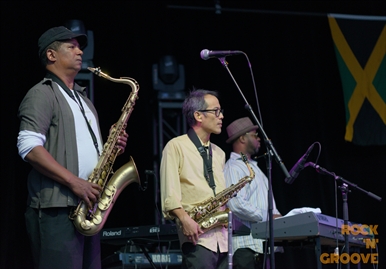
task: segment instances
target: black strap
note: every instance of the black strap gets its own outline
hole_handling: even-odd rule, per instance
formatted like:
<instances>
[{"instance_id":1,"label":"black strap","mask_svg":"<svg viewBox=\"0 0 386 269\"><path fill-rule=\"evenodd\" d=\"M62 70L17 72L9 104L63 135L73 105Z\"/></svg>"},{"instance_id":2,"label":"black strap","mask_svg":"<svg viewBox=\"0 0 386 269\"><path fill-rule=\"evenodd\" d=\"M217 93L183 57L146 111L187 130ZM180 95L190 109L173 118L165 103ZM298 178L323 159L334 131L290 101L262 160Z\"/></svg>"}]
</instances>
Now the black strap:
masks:
<instances>
[{"instance_id":1,"label":"black strap","mask_svg":"<svg viewBox=\"0 0 386 269\"><path fill-rule=\"evenodd\" d=\"M208 147L203 146L200 141L197 135L193 129L189 129L187 134L188 136L197 148L199 152L203 159L204 171L204 176L208 183L212 189L215 196L216 194L215 190L216 186L214 182L212 166L212 152L211 145ZM207 152L207 148L209 151L209 157L207 153Z\"/></svg>"},{"instance_id":2,"label":"black strap","mask_svg":"<svg viewBox=\"0 0 386 269\"><path fill-rule=\"evenodd\" d=\"M77 99L77 101L75 98L72 92L65 84L62 80L53 73L49 71L47 71L46 77L51 79L62 87L65 92L77 103L80 109L88 127L91 136L93 140L93 143L96 149L98 156L100 156L100 154L97 140L94 132L93 131L91 126L85 114L85 111L79 96L76 90L73 90Z\"/></svg>"}]
</instances>

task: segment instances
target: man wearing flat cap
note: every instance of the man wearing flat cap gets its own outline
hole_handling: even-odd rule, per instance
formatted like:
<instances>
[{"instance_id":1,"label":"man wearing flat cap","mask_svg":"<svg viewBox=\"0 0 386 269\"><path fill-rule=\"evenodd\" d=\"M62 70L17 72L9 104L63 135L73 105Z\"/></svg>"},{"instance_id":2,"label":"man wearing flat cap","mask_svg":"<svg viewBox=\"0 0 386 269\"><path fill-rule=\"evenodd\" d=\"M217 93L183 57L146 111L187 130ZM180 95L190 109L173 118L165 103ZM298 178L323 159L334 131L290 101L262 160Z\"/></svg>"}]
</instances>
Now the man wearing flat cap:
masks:
<instances>
[{"instance_id":1,"label":"man wearing flat cap","mask_svg":"<svg viewBox=\"0 0 386 269\"><path fill-rule=\"evenodd\" d=\"M234 220L245 225L250 229L252 223L266 221L268 220L268 179L260 169L255 160L251 159L252 155L256 155L260 147L260 139L257 132L258 126L253 124L251 120L247 117L243 117L232 122L227 128L228 138L225 143L231 143L233 151L231 153L230 158L226 163L224 170L224 174L227 187L238 182L242 178L250 174L249 170L241 158L240 152L244 153L247 157L250 165L255 173L255 178L248 184L244 188L240 190L236 197L233 198L226 204L234 214ZM262 268L264 253L262 244L262 240L255 239L250 235L233 236L232 240L233 258L233 269L245 269ZM273 211L274 217L281 216L274 201Z\"/></svg>"},{"instance_id":2,"label":"man wearing flat cap","mask_svg":"<svg viewBox=\"0 0 386 269\"><path fill-rule=\"evenodd\" d=\"M86 181L95 167L103 148L97 113L92 103L85 95L85 89L76 84L74 80L82 66L83 49L87 43L87 35L74 33L65 27L61 26L52 28L43 33L38 41L38 52L41 62L47 73L43 79L29 90L19 106L18 116L21 122L17 142L19 154L25 161L31 163L32 169L28 176L28 191L27 208L25 214L27 232L30 240L34 263L34 268L101 268L99 235L87 237L80 234L76 229L69 217L70 212L78 205L79 200L84 200L90 209L97 200L101 189L97 184ZM123 150L126 146L127 134L121 134L119 145Z\"/></svg>"}]
</instances>

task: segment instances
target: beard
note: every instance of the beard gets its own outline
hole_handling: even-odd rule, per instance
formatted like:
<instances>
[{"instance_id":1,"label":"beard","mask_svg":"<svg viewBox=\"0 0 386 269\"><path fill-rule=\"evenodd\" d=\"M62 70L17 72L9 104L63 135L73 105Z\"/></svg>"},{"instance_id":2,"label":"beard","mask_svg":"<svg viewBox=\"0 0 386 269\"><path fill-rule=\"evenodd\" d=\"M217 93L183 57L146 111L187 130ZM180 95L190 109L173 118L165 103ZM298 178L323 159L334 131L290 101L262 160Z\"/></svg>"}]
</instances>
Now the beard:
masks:
<instances>
[{"instance_id":1,"label":"beard","mask_svg":"<svg viewBox=\"0 0 386 269\"><path fill-rule=\"evenodd\" d=\"M250 154L251 158L256 155L257 155L259 151L259 147L255 146L254 143L249 140L248 139L247 150L248 154Z\"/></svg>"}]
</instances>

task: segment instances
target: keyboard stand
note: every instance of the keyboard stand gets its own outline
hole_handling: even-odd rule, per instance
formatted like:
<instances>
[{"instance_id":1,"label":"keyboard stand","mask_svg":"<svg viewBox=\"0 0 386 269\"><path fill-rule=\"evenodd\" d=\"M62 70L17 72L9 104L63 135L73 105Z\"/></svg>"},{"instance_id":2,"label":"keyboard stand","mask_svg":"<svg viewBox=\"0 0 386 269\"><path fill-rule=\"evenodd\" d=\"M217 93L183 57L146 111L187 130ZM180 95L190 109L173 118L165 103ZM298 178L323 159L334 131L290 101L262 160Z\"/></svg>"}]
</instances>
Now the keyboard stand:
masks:
<instances>
[{"instance_id":1,"label":"keyboard stand","mask_svg":"<svg viewBox=\"0 0 386 269\"><path fill-rule=\"evenodd\" d=\"M155 269L157 269L156 266L153 261L145 247L141 244L139 244L139 246L142 250L143 253L149 262L151 266Z\"/></svg>"}]
</instances>

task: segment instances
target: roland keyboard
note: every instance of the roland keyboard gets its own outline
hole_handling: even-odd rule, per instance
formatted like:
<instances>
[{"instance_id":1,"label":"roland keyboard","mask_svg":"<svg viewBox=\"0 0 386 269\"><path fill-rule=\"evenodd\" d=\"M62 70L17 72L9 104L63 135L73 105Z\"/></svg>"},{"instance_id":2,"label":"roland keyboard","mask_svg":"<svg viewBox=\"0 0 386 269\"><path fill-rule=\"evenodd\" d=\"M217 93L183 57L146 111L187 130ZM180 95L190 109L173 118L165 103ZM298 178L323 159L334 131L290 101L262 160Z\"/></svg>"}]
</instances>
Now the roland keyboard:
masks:
<instances>
[{"instance_id":1,"label":"roland keyboard","mask_svg":"<svg viewBox=\"0 0 386 269\"><path fill-rule=\"evenodd\" d=\"M274 219L273 224L273 229L275 242L290 241L295 241L311 239L316 237L320 237L320 244L334 246L337 240L341 245L345 239L341 231L341 228L344 223L343 219L337 219L333 217L322 214L319 214L311 212L307 212L291 216ZM251 225L251 232L253 237L259 239L266 239L269 235L269 227L265 221L260 223L255 223ZM348 234L348 240L351 246L366 246L365 239L372 239L373 235L367 235L357 234L359 235ZM349 227L357 223L348 222Z\"/></svg>"},{"instance_id":2,"label":"roland keyboard","mask_svg":"<svg viewBox=\"0 0 386 269\"><path fill-rule=\"evenodd\" d=\"M166 240L171 241L178 240L177 229L176 224L163 224L159 225L155 225L139 226L128 227L110 228L102 229L100 235L101 242L116 245L121 245L126 244L128 240L135 239L153 240L155 241Z\"/></svg>"}]
</instances>

